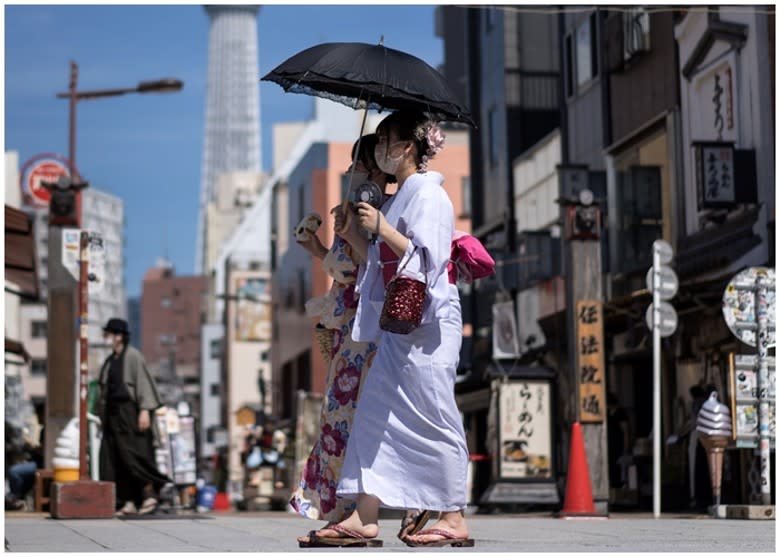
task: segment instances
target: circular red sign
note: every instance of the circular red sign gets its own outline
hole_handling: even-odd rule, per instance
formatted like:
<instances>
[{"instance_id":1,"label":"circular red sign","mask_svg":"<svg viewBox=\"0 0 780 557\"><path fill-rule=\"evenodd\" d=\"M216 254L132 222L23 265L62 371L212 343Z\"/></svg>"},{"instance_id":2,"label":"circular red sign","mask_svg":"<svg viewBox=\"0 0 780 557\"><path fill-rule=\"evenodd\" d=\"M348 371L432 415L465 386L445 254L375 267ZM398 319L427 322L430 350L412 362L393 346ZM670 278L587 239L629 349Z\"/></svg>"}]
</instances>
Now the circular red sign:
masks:
<instances>
[{"instance_id":1,"label":"circular red sign","mask_svg":"<svg viewBox=\"0 0 780 557\"><path fill-rule=\"evenodd\" d=\"M65 165L57 161L51 160L46 160L36 163L30 170L27 179L27 189L33 201L39 204L48 205L50 198L50 192L40 184L42 181L51 182L56 182L60 176L69 176L69 170Z\"/></svg>"}]
</instances>

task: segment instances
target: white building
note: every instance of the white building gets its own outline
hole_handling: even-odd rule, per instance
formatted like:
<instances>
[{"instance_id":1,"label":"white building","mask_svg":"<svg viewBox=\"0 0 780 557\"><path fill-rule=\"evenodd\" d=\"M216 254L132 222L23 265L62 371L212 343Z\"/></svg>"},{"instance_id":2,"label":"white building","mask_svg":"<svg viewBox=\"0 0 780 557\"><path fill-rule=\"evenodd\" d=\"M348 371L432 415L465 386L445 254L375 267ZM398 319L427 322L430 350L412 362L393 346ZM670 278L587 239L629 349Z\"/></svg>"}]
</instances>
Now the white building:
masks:
<instances>
[{"instance_id":1,"label":"white building","mask_svg":"<svg viewBox=\"0 0 780 557\"><path fill-rule=\"evenodd\" d=\"M200 420L200 458L204 469L211 469L205 462L213 457L220 442L219 435L221 421L220 415L221 411L222 387L220 379L221 365L223 350L224 324L220 323L203 324L201 331L201 340Z\"/></svg>"},{"instance_id":2,"label":"white building","mask_svg":"<svg viewBox=\"0 0 780 557\"><path fill-rule=\"evenodd\" d=\"M560 252L554 249L560 243L560 207L556 201L559 196L558 166L561 162L561 141L560 130L556 129L538 142L514 161L513 166L517 231L520 237L517 255L519 259L520 285L516 300L517 316L517 345L520 355L546 344L545 336L539 324L539 320L555 313L563 307L564 293L562 279L554 276L555 266L550 264Z\"/></svg>"},{"instance_id":3,"label":"white building","mask_svg":"<svg viewBox=\"0 0 780 557\"><path fill-rule=\"evenodd\" d=\"M216 187L213 199L207 204L205 222L205 259L204 269L207 273L212 269L216 261L220 250L229 239L253 204L259 193L266 177L263 173L251 171L235 171L223 173L216 178ZM222 318L215 313L216 301L214 297L215 289L215 277L212 272L209 276L209 296L207 306L207 322L212 323Z\"/></svg>"},{"instance_id":4,"label":"white building","mask_svg":"<svg viewBox=\"0 0 780 557\"><path fill-rule=\"evenodd\" d=\"M99 233L104 242L105 264L103 272L103 288L97 292L89 294L88 310L89 314L89 351L90 373L96 376L100 366L110 352L110 348L104 345L102 328L112 316L127 319L127 309L124 260L125 237L124 232L124 203L121 198L91 187L83 191L82 200L82 224L84 229Z\"/></svg>"},{"instance_id":5,"label":"white building","mask_svg":"<svg viewBox=\"0 0 780 557\"><path fill-rule=\"evenodd\" d=\"M745 219L750 203L740 202L739 196L749 188L756 187L756 198L752 204L759 207L754 227L751 216L749 224L762 241L730 264L727 273L765 262L768 257L768 223L774 221L775 195L775 144L773 78L768 69L774 41L769 28L771 15L760 9L721 6L710 11L689 11L675 29L681 75L680 86L684 172L685 219L683 224L686 235L725 229ZM735 159L731 170L730 189L724 182L710 201L734 205L726 210L704 207L701 199L709 197L709 188L703 192L698 177L702 171L696 157L696 145L703 142L731 145L736 150L753 151L755 156L755 180L740 175ZM717 216L721 211L726 221L725 227ZM723 269L718 269L717 274L726 274Z\"/></svg>"}]
</instances>

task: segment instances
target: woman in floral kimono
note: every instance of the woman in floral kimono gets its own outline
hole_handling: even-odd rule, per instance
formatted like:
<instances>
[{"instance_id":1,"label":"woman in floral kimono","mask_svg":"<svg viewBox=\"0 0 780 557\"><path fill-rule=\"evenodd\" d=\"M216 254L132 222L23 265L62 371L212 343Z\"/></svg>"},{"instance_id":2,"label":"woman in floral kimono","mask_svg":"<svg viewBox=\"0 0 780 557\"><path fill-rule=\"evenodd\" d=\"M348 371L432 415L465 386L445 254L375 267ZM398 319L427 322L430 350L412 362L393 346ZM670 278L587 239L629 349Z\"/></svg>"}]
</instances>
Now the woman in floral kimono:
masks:
<instances>
[{"instance_id":1,"label":"woman in floral kimono","mask_svg":"<svg viewBox=\"0 0 780 557\"><path fill-rule=\"evenodd\" d=\"M325 345L331 344L330 354L324 355L329 363L325 397L321 411L320 436L307 460L303 476L290 501L290 505L301 515L310 518L338 522L355 510L355 501L336 497L336 489L359 394L366 374L377 347L375 342L355 342L351 335L357 303L354 286L360 261L347 240L354 241L361 233L356 219L352 218L347 230L336 236L330 250L326 249L313 233L307 241L298 243L316 257L322 259L325 270L334 280L327 296L310 300L306 308L320 317L318 329L332 336ZM362 137L352 184L356 186L366 181L373 181L384 190L386 183L395 183L395 177L380 171L374 160L374 151L378 140L374 133ZM403 519L408 531L409 527L418 528L424 524L419 516L427 520L428 513L409 512ZM341 231L346 219L339 206L334 212L336 216L336 229ZM307 542L309 536L301 536L298 541Z\"/></svg>"},{"instance_id":2,"label":"woman in floral kimono","mask_svg":"<svg viewBox=\"0 0 780 557\"><path fill-rule=\"evenodd\" d=\"M379 346L361 395L338 484L337 495L357 500L356 510L346 519L312 533L310 546L382 546L377 538L379 508L417 508L441 511L433 528L403 538L411 546L473 546L462 511L465 506L468 457L465 434L454 396L454 384L463 331L458 288L449 282L447 271L454 229L454 214L451 202L442 186L442 175L427 170L427 164L442 148L444 137L439 127L420 112L398 111L385 118L377 128L379 142L374 155L380 170L398 177L398 192L378 210L365 203L358 203L359 225L378 236L377 243L353 242L353 248L366 263L361 268L356 289L360 295L351 337L357 342L378 342ZM403 274L428 283L421 326L406 335L382 331L378 326L385 293L382 252L395 255L397 265L407 264Z\"/></svg>"}]
</instances>

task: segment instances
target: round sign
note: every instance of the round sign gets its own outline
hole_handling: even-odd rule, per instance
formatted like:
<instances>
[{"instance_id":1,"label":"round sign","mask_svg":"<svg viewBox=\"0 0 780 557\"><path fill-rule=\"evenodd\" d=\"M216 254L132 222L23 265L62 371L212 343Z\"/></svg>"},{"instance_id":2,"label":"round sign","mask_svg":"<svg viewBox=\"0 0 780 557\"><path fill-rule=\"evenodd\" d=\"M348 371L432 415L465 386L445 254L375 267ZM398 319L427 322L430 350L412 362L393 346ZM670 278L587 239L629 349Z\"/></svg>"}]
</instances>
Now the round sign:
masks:
<instances>
[{"instance_id":1,"label":"round sign","mask_svg":"<svg viewBox=\"0 0 780 557\"><path fill-rule=\"evenodd\" d=\"M37 205L48 205L50 198L50 192L40 184L43 182L56 182L60 176L70 176L69 169L62 163L56 160L41 160L33 165L29 171L25 182L27 191L33 203Z\"/></svg>"},{"instance_id":2,"label":"round sign","mask_svg":"<svg viewBox=\"0 0 780 557\"><path fill-rule=\"evenodd\" d=\"M667 337L673 334L677 328L678 320L676 311L672 305L667 302L663 301L659 305L660 319L659 327L661 337ZM654 305L650 304L646 312L646 321L648 328L653 329L653 313Z\"/></svg>"},{"instance_id":3,"label":"round sign","mask_svg":"<svg viewBox=\"0 0 780 557\"><path fill-rule=\"evenodd\" d=\"M669 300L675 296L679 287L679 282L676 274L669 266L661 265L659 269L660 279L659 297L663 300ZM646 274L646 283L648 290L652 293L654 290L653 271L653 267L651 267Z\"/></svg>"},{"instance_id":4,"label":"round sign","mask_svg":"<svg viewBox=\"0 0 780 557\"><path fill-rule=\"evenodd\" d=\"M767 305L767 347L775 347L776 337L773 328L775 321L775 273L774 269L762 267L753 267L744 270L732 278L724 292L722 309L724 318L729 329L739 340L751 346L756 346L756 299L757 295L754 291L744 288L754 288L759 277L763 277L767 287L766 291Z\"/></svg>"},{"instance_id":5,"label":"round sign","mask_svg":"<svg viewBox=\"0 0 780 557\"><path fill-rule=\"evenodd\" d=\"M673 258L673 249L669 243L661 239L658 239L653 242L653 247L659 254L661 264L666 264L671 262Z\"/></svg>"}]
</instances>

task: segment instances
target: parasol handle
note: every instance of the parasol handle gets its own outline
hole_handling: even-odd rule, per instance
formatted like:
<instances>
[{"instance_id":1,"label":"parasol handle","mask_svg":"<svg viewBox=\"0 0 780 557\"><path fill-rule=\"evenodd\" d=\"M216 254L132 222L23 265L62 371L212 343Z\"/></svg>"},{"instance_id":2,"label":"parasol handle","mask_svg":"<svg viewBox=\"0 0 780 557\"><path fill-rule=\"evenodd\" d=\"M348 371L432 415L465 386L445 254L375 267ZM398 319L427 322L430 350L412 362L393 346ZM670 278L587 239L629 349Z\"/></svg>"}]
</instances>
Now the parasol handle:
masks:
<instances>
[{"instance_id":1,"label":"parasol handle","mask_svg":"<svg viewBox=\"0 0 780 557\"><path fill-rule=\"evenodd\" d=\"M360 151L360 147L367 117L369 102L370 104L370 94L367 99L366 106L362 120L361 127L350 170L349 179L350 185L354 174L357 159ZM348 229L351 223L351 213L349 210L349 195L346 195L342 201L342 209L346 217L343 229L336 230L334 231L338 234L342 233Z\"/></svg>"}]
</instances>

